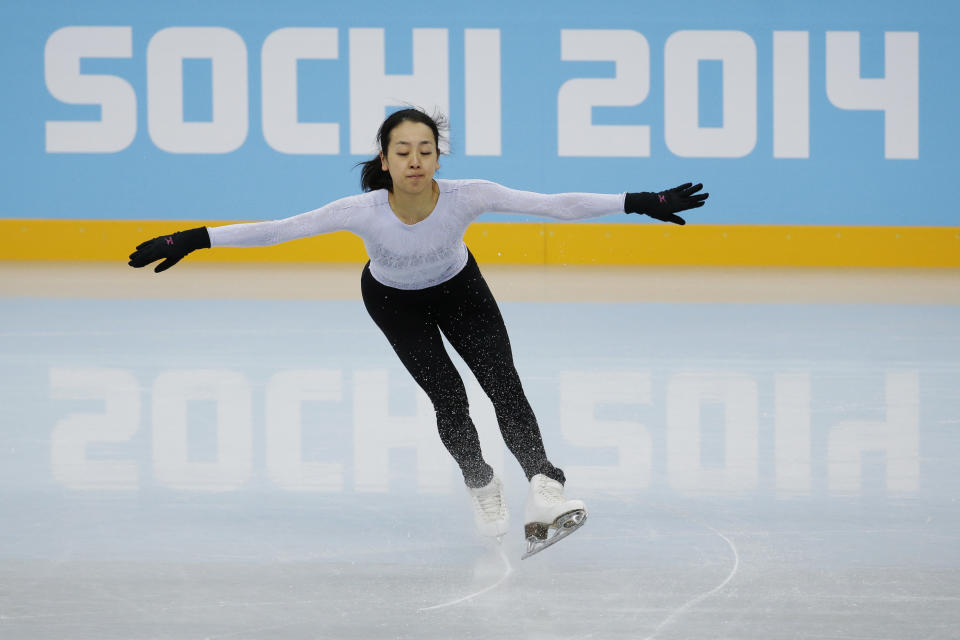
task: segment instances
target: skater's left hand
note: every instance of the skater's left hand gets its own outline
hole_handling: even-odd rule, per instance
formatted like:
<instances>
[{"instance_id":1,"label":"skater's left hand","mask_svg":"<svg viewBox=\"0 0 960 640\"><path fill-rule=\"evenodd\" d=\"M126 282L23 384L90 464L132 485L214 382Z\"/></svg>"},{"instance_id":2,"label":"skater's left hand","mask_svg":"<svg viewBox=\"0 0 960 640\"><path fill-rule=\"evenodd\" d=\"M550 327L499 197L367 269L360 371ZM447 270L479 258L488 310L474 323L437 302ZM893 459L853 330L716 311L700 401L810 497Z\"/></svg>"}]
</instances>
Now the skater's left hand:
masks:
<instances>
[{"instance_id":1,"label":"skater's left hand","mask_svg":"<svg viewBox=\"0 0 960 640\"><path fill-rule=\"evenodd\" d=\"M675 188L655 193L647 192L627 193L625 198L624 209L626 213L633 213L644 214L658 220L684 225L686 220L674 214L680 211L702 207L710 193L696 193L702 189L702 184L686 183Z\"/></svg>"}]
</instances>

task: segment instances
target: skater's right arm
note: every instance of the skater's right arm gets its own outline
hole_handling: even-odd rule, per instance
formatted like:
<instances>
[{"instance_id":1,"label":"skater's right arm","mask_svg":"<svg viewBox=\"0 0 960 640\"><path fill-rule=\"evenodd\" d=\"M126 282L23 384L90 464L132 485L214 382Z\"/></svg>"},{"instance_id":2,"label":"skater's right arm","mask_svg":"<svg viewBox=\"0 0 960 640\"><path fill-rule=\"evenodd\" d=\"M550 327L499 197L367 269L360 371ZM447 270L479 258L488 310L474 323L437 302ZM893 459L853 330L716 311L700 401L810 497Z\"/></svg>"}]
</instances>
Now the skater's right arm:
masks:
<instances>
[{"instance_id":1,"label":"skater's right arm","mask_svg":"<svg viewBox=\"0 0 960 640\"><path fill-rule=\"evenodd\" d=\"M203 248L222 247L248 247L273 245L288 241L347 229L347 216L350 208L349 199L342 199L315 210L284 219L264 222L231 224L213 227L201 227L154 238L140 244L130 256L129 266L140 268L159 260L164 260L153 270L158 273L173 266L192 251Z\"/></svg>"},{"instance_id":2,"label":"skater's right arm","mask_svg":"<svg viewBox=\"0 0 960 640\"><path fill-rule=\"evenodd\" d=\"M225 225L209 228L211 247L246 247L275 245L284 242L347 229L346 213L350 208L347 198L314 210L284 219L271 221Z\"/></svg>"}]
</instances>

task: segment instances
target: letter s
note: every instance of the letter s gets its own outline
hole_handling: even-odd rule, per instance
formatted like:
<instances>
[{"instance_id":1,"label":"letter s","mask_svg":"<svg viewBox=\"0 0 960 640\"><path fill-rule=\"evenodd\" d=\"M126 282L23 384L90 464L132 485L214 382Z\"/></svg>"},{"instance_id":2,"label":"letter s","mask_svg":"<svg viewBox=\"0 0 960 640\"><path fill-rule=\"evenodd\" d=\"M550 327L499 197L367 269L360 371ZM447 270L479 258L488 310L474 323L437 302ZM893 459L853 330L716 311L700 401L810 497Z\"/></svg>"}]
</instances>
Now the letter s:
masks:
<instances>
[{"instance_id":1,"label":"letter s","mask_svg":"<svg viewBox=\"0 0 960 640\"><path fill-rule=\"evenodd\" d=\"M44 54L45 80L49 93L59 101L70 104L100 105L102 117L97 121L46 121L46 152L51 153L110 153L122 151L132 143L136 134L136 95L130 84L118 76L80 74L80 62L82 58L132 58L132 28L127 26L109 27L92 27L70 26L55 31L47 40Z\"/></svg>"}]
</instances>

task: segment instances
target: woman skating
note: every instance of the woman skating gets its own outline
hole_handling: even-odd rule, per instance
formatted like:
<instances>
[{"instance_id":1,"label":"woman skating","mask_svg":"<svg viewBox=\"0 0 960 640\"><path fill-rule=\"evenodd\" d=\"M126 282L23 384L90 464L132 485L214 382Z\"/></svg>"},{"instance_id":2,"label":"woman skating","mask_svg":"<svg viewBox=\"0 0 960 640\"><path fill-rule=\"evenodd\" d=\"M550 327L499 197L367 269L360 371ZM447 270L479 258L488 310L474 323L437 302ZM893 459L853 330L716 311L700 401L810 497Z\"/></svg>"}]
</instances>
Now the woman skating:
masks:
<instances>
[{"instance_id":1,"label":"woman skating","mask_svg":"<svg viewBox=\"0 0 960 640\"><path fill-rule=\"evenodd\" d=\"M164 258L155 271L166 270L196 248L262 246L340 230L349 230L362 238L370 258L361 275L361 292L366 309L400 359L434 406L440 438L459 466L473 504L476 524L482 534L498 538L508 531L509 518L501 481L483 458L475 426L471 421L465 387L441 341L442 333L471 369L493 404L503 439L530 481L524 516L529 555L568 534L583 524L587 513L583 502L564 498L565 475L547 457L535 415L527 400L514 365L509 339L498 306L462 238L468 226L485 211L537 215L566 220L591 218L614 213L643 213L658 219L683 224L676 212L702 206L709 194L697 193L703 185L686 185L658 193L548 195L514 190L486 180L436 180L441 126L426 113L412 108L390 114L378 132L380 155L364 164L361 178L363 193L338 200L315 210L282 220L193 229L155 238L138 246L128 264L138 268Z\"/></svg>"}]
</instances>

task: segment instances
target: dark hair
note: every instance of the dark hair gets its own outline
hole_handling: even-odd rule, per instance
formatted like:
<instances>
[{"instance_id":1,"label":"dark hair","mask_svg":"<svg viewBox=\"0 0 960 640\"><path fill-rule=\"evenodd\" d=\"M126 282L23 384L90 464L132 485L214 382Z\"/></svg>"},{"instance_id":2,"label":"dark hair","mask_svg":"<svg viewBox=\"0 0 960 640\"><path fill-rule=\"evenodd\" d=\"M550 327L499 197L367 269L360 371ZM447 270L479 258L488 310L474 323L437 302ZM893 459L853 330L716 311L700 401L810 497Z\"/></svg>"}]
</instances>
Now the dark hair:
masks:
<instances>
[{"instance_id":1,"label":"dark hair","mask_svg":"<svg viewBox=\"0 0 960 640\"><path fill-rule=\"evenodd\" d=\"M442 114L436 113L433 117L418 108L406 108L395 112L388 116L381 125L377 134L377 139L380 150L385 154L388 148L392 131L396 126L405 121L409 121L421 123L429 127L433 133L438 155L440 151L441 130L446 129L447 124L446 119ZM361 187L364 192L382 189L392 191L393 187L392 179L388 171L383 170L379 155L368 161L357 164L362 167L361 176Z\"/></svg>"}]
</instances>

